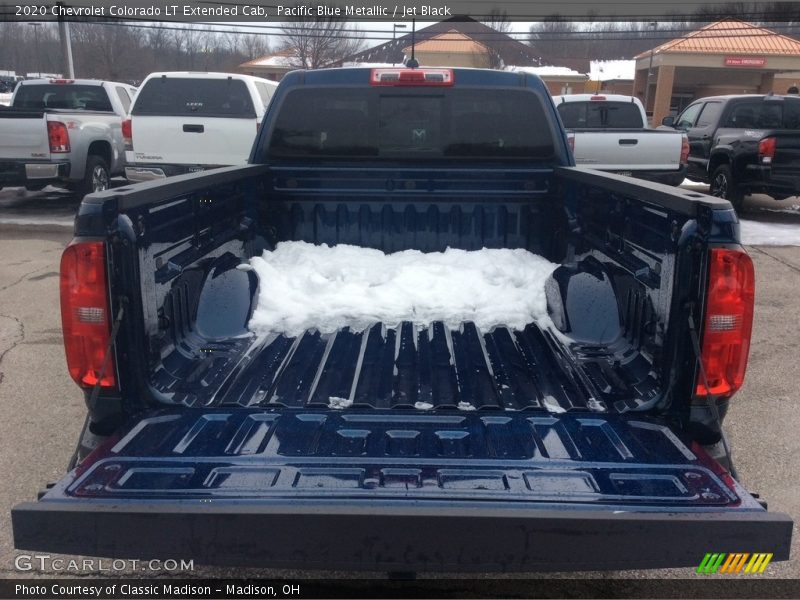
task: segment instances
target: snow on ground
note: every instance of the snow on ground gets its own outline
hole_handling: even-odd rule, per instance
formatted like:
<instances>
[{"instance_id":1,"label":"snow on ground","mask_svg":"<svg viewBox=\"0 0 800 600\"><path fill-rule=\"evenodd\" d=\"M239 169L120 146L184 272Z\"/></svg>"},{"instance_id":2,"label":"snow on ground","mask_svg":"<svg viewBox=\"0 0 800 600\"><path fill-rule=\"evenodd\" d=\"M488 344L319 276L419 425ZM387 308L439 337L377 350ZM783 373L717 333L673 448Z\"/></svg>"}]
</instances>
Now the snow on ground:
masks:
<instances>
[{"instance_id":1,"label":"snow on ground","mask_svg":"<svg viewBox=\"0 0 800 600\"><path fill-rule=\"evenodd\" d=\"M748 220L746 211L744 217L740 217L741 233L741 240L744 245L784 246L800 246L800 223L779 223ZM708 194L708 184L693 182L686 178L681 187ZM787 204L785 208L775 209L768 209L760 208L761 212L798 214L798 204Z\"/></svg>"},{"instance_id":2,"label":"snow on ground","mask_svg":"<svg viewBox=\"0 0 800 600\"><path fill-rule=\"evenodd\" d=\"M422 328L440 320L455 328L467 321L473 321L481 330L502 324L519 330L534 320L549 326L544 288L545 281L557 265L522 249L485 249L474 251L451 249L438 253L426 253L410 250L387 255L380 251L348 245L318 246L303 242L282 242L274 249L250 260L260 280L258 303L249 325L258 334L279 333L295 336L310 328L329 333L347 326L359 331L379 321L392 328L403 321L410 321Z\"/></svg>"},{"instance_id":3,"label":"snow on ground","mask_svg":"<svg viewBox=\"0 0 800 600\"><path fill-rule=\"evenodd\" d=\"M800 246L800 224L794 223L770 223L740 219L741 233L741 240L744 245L790 246Z\"/></svg>"}]
</instances>

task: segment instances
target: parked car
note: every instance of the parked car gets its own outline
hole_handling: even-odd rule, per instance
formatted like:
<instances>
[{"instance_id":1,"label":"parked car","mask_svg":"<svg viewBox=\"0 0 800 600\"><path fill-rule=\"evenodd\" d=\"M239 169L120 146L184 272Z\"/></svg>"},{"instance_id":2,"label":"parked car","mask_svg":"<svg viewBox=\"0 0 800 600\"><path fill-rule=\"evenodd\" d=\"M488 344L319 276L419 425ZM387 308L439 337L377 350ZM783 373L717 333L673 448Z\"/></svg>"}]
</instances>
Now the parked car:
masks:
<instances>
[{"instance_id":1,"label":"parked car","mask_svg":"<svg viewBox=\"0 0 800 600\"><path fill-rule=\"evenodd\" d=\"M30 190L37 190L49 185L71 189L81 197L87 193L107 189L112 176L123 173L125 164L122 124L137 89L124 83L86 79L38 79L19 82L12 97L10 107L0 112L0 186L23 186Z\"/></svg>"},{"instance_id":2,"label":"parked car","mask_svg":"<svg viewBox=\"0 0 800 600\"><path fill-rule=\"evenodd\" d=\"M651 129L646 126L647 118L642 104L636 97L614 94L573 94L554 96L553 100L563 123L569 134L576 164L583 166L676 186L681 184L685 178L689 147L687 136L679 133Z\"/></svg>"},{"instance_id":3,"label":"parked car","mask_svg":"<svg viewBox=\"0 0 800 600\"><path fill-rule=\"evenodd\" d=\"M129 166L126 170L126 177L132 182L148 181L174 175L246 163L257 132L267 107L277 86L276 82L251 76L225 73L162 72L150 74L143 82L125 127Z\"/></svg>"},{"instance_id":4,"label":"parked car","mask_svg":"<svg viewBox=\"0 0 800 600\"><path fill-rule=\"evenodd\" d=\"M741 209L745 194L762 193L779 200L800 194L800 97L768 95L729 95L703 98L692 103L677 117L665 117L661 124L684 132L688 135L690 147L688 179L710 184L710 193L729 200L737 210Z\"/></svg>"},{"instance_id":5,"label":"parked car","mask_svg":"<svg viewBox=\"0 0 800 600\"><path fill-rule=\"evenodd\" d=\"M69 473L39 498L11 510L15 545L20 550L129 558L172 556L208 563L288 568L375 571L521 571L698 566L707 552L769 552L774 560L788 560L793 524L787 515L771 512L736 479L722 426L729 404L744 380L753 315L754 268L739 239L736 216L727 200L574 166L555 107L539 77L482 69L411 69L401 68L296 71L283 78L264 119L248 164L125 187L85 197L61 263L61 303L68 371L87 396L88 418ZM269 295L273 281L259 280L249 259L268 256L284 241L317 245L348 244L387 252L504 249L540 255L555 264L540 293L551 321L486 328L448 317L419 328L410 321L256 336L248 326L261 294Z\"/></svg>"}]
</instances>

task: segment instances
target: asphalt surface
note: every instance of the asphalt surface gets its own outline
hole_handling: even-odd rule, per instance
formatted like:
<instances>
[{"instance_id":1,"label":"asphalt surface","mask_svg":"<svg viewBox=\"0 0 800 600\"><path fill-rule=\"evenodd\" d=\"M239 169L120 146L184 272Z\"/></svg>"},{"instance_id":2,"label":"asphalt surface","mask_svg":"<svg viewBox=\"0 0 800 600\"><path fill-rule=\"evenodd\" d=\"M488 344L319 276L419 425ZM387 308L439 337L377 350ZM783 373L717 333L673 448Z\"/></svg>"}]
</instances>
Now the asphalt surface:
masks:
<instances>
[{"instance_id":1,"label":"asphalt surface","mask_svg":"<svg viewBox=\"0 0 800 600\"><path fill-rule=\"evenodd\" d=\"M34 499L45 484L63 476L84 419L83 395L67 375L61 334L58 295L58 274L60 253L71 237L69 226L79 201L71 196L50 191L31 194L6 189L0 192L0 469L5 481L0 493L0 543L0 578L61 575L75 576L79 573L36 568L26 572L15 569L15 559L22 553L14 550L8 516L12 505ZM770 511L785 512L800 521L800 435L800 380L797 376L797 351L800 344L800 247L749 247L757 275L755 323L746 384L732 402L726 424L739 474L745 486L768 500ZM751 198L747 204L747 219L800 225L800 198L778 203L765 198ZM173 573L181 577L254 577L287 578L329 576L342 577L342 573L310 573L255 569L226 569L197 566L194 571ZM565 574L561 577L605 578L612 587L614 579L697 577L692 569ZM792 561L771 564L762 578L800 578L800 539L795 526ZM81 575L168 576L167 572L90 572ZM362 577L384 574L355 574Z\"/></svg>"}]
</instances>

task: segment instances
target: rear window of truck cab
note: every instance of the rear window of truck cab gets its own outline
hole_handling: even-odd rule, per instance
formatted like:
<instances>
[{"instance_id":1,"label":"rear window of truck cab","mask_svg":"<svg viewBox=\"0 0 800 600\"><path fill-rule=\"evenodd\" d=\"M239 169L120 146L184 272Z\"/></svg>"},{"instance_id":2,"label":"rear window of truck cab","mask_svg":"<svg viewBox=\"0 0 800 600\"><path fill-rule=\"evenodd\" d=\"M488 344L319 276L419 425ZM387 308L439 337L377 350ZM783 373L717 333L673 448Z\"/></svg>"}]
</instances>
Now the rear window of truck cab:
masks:
<instances>
[{"instance_id":1,"label":"rear window of truck cab","mask_svg":"<svg viewBox=\"0 0 800 600\"><path fill-rule=\"evenodd\" d=\"M642 129L644 125L639 107L631 102L599 101L578 101L574 102L562 102L556 106L566 129L603 128Z\"/></svg>"},{"instance_id":2,"label":"rear window of truck cab","mask_svg":"<svg viewBox=\"0 0 800 600\"><path fill-rule=\"evenodd\" d=\"M800 129L800 99L775 97L771 98L737 101L730 109L723 126L731 128L776 129Z\"/></svg>"},{"instance_id":3,"label":"rear window of truck cab","mask_svg":"<svg viewBox=\"0 0 800 600\"><path fill-rule=\"evenodd\" d=\"M18 108L39 110L48 109L83 110L100 111L113 111L112 106L104 88L98 85L55 84L47 84L21 85L17 91L14 101L14 107Z\"/></svg>"},{"instance_id":4,"label":"rear window of truck cab","mask_svg":"<svg viewBox=\"0 0 800 600\"><path fill-rule=\"evenodd\" d=\"M230 118L257 118L250 93L244 81L232 78L214 79L170 77L154 77L146 82L138 93L131 112L135 116L188 116Z\"/></svg>"},{"instance_id":5,"label":"rear window of truck cab","mask_svg":"<svg viewBox=\"0 0 800 600\"><path fill-rule=\"evenodd\" d=\"M269 158L335 158L368 157L391 159L439 159L462 158L487 159L548 159L555 154L551 120L545 113L538 96L526 90L458 88L443 89L360 88L302 88L289 92L280 107L268 148Z\"/></svg>"}]
</instances>

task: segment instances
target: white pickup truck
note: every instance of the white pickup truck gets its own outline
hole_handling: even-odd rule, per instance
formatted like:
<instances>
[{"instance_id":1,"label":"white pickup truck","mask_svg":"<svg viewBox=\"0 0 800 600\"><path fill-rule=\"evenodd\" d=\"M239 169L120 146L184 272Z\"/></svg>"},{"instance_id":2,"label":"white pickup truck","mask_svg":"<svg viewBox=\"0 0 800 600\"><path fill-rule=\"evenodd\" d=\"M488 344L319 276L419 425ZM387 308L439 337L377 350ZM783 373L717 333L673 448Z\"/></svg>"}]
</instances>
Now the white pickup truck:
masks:
<instances>
[{"instance_id":1,"label":"white pickup truck","mask_svg":"<svg viewBox=\"0 0 800 600\"><path fill-rule=\"evenodd\" d=\"M140 182L224 166L246 164L259 127L277 85L274 81L241 74L194 72L157 72L149 75L144 81L130 112L130 118L123 127L126 143L128 164L125 177L132 182Z\"/></svg>"},{"instance_id":2,"label":"white pickup truck","mask_svg":"<svg viewBox=\"0 0 800 600\"><path fill-rule=\"evenodd\" d=\"M641 102L633 96L601 94L573 94L552 97L564 125L577 165L677 186L684 181L688 162L689 146L687 135L674 131L655 130L646 127L646 114Z\"/></svg>"},{"instance_id":3,"label":"white pickup truck","mask_svg":"<svg viewBox=\"0 0 800 600\"><path fill-rule=\"evenodd\" d=\"M23 81L17 85L9 107L0 111L0 187L25 187L30 190L38 190L50 184L74 190L81 197L88 193L108 189L111 176L124 173L125 160L122 125L137 88L123 83L85 79L40 79Z\"/></svg>"}]
</instances>

